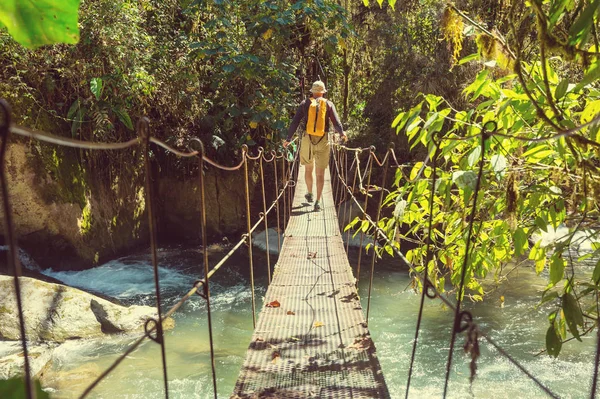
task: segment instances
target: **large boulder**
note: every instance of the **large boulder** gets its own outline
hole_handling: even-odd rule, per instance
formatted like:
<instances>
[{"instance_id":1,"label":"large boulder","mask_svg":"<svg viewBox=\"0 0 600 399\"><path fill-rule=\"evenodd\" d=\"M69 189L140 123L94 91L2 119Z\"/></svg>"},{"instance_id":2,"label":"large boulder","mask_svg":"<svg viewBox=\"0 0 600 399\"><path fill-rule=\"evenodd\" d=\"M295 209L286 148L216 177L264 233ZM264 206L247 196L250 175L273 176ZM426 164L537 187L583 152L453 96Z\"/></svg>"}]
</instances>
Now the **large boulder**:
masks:
<instances>
[{"instance_id":1,"label":"large boulder","mask_svg":"<svg viewBox=\"0 0 600 399\"><path fill-rule=\"evenodd\" d=\"M157 317L156 308L145 306L137 306L123 307L77 289L62 285L49 283L25 277L20 277L20 284L23 301L27 340L37 342L42 341L63 342L69 339L98 337L108 334L142 331L147 319ZM12 277L0 276L0 340L20 340L19 319ZM171 318L164 321L165 329L173 328L174 322Z\"/></svg>"}]
</instances>

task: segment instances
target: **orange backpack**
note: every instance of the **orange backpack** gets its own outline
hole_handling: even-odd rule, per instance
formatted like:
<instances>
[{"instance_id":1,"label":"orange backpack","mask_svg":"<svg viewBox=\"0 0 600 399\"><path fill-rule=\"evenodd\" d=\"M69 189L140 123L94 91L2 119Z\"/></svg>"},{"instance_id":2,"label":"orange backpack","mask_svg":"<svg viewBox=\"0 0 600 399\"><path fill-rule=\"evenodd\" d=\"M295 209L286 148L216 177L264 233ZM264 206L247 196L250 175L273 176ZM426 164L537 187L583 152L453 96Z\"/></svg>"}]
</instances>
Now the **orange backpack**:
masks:
<instances>
[{"instance_id":1,"label":"orange backpack","mask_svg":"<svg viewBox=\"0 0 600 399\"><path fill-rule=\"evenodd\" d=\"M309 107L307 120L306 131L310 135L321 137L325 134L326 117L327 107L327 100L323 98L316 99L310 98L311 103Z\"/></svg>"}]
</instances>

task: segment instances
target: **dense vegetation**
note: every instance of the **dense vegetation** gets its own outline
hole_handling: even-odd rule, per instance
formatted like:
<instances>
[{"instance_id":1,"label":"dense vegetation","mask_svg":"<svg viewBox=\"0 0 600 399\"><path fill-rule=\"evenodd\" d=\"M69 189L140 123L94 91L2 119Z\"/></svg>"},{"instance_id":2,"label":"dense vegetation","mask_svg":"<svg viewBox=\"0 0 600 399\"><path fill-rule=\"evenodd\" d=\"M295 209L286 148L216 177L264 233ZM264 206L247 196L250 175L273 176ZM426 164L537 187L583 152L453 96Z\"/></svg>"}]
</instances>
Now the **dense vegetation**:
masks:
<instances>
[{"instance_id":1,"label":"dense vegetation","mask_svg":"<svg viewBox=\"0 0 600 399\"><path fill-rule=\"evenodd\" d=\"M600 286L600 262L592 276L580 276L568 249L583 229L597 239L600 191L598 114L600 110L598 0L544 0L500 2L460 1L455 5L435 0L378 2L379 6L357 1L300 0L292 1L207 1L107 0L83 2L80 11L80 39L77 45L54 45L31 51L18 44L4 31L0 31L0 95L21 103L20 123L47 130L38 116L41 112L69 127L68 136L97 140L125 140L133 135L133 119L147 114L160 137L179 146L195 135L210 143L210 154L226 162L243 145L277 148L298 100L304 96L309 83L319 77L327 82L331 98L337 103L355 145L375 143L382 150L389 141L397 141L403 160L423 160L427 151L430 163L417 163L405 177L400 170L384 206L394 208L394 216L381 222L392 238L403 228L421 244L406 254L440 292L452 286L459 298L484 299L482 279L492 272L499 281L509 275L505 265L524 256L534 261L538 272L549 269L549 283L541 301L556 304L548 319L547 348L555 356L569 333L576 338L597 326ZM571 229L568 236L544 248L537 233L564 225ZM94 161L88 153L80 161L85 169ZM463 269L466 276L466 291L459 291ZM117 171L125 159L116 159L110 166ZM23 43L35 47L28 39L13 35ZM468 262L464 262L467 245L470 249ZM425 253L429 241L432 253Z\"/></svg>"}]
</instances>

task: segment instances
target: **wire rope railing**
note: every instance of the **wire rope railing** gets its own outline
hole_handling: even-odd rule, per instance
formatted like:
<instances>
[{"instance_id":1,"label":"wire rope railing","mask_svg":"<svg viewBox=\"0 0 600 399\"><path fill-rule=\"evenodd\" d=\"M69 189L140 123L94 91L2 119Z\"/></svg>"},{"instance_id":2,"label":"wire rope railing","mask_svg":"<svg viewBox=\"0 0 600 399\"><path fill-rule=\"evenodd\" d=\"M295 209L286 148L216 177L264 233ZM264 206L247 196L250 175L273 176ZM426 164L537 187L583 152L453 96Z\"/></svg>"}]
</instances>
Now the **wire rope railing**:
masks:
<instances>
[{"instance_id":1,"label":"wire rope railing","mask_svg":"<svg viewBox=\"0 0 600 399\"><path fill-rule=\"evenodd\" d=\"M35 399L27 343L26 327L23 312L24 301L21 294L19 278L22 274L9 197L9 190L6 177L6 154L10 133L51 144L94 151L121 150L134 147L142 147L145 176L144 185L148 218L151 259L154 279L157 319L148 318L144 326L144 334L138 338L105 370L87 387L79 397L84 399L147 339L160 345L165 399L169 397L167 366L167 350L164 338L163 322L174 314L188 300L195 295L201 296L206 303L213 389L213 395L217 398L217 381L209 280L245 243L248 247L251 281L253 322L255 322L255 288L253 271L252 234L262 225L268 238L268 217L275 209L279 236L281 222L280 201L284 202L283 214L284 220L291 212L291 191L294 187L298 152L289 157L286 152L278 154L273 150L268 158L260 147L257 156L250 155L247 145L243 147L241 162L233 166L222 165L206 156L202 142L198 139L191 139L188 151L177 150L149 133L149 120L143 117L137 125L138 138L119 143L94 142L72 139L13 125L9 105L0 98L0 179L6 239L8 246L8 265L12 275L19 316L20 334L24 360L25 393L28 399ZM179 157L197 159L199 176L201 241L203 252L201 271L204 277L193 282L192 288L163 314L161 307L161 294L157 252L158 246L150 156L150 143L152 143ZM239 171L243 166L246 194L246 232L242 237L218 263L209 270L205 183L203 174L205 163L223 171ZM262 210L253 226L251 221L249 160L257 163L261 182ZM273 203L267 208L265 185L265 172L263 163L272 164L275 178L275 193ZM278 160L281 160L281 183L278 174ZM270 253L270 243L266 238L266 251ZM267 266L270 277L270 261ZM282 243L278 238L278 249Z\"/></svg>"},{"instance_id":2,"label":"wire rope railing","mask_svg":"<svg viewBox=\"0 0 600 399\"><path fill-rule=\"evenodd\" d=\"M399 250L379 224L380 219L381 201L384 194L387 166L391 158L394 167L399 168L404 166L398 162L393 147L388 148L383 159L379 160L374 153L374 147L369 150L367 164L376 164L384 169L381 190L380 204L375 220L367 212L371 171L361 175L359 154L363 153L365 149L354 149L338 144L333 146L335 174L344 190L359 212L361 221L368 224L374 232L372 266L367 301L367 316L372 294L372 281L376 256L375 246L378 241L387 244L409 269L414 277L421 285L422 289L415 334L412 347L405 397L408 398L413 373L416 350L419 340L425 298L438 299L454 313L452 324L451 340L444 381L444 397L448 396L448 386L455 342L459 333L466 332L469 349L478 351L478 338L482 338L501 355L505 358L549 397L558 398L559 396L537 378L516 359L477 326L471 312L461 309L461 297L455 302L441 293L428 278L428 267L431 256L431 242L433 198L433 189L429 202L430 210L428 222L428 237L426 241L426 264L423 273L419 271ZM346 179L349 175L347 170L342 170L340 152L353 152L356 160L351 164L350 169L355 168L354 180L351 187ZM433 175L431 187L435 187L439 143L434 140L434 154L432 158L428 156L414 179L419 179L429 161L432 161ZM493 129L484 131L479 135L481 142L481 150L478 181L481 181L485 156L485 141L495 133ZM600 350L600 334L599 337L591 395L594 399ZM464 276L469 265L468 248L463 265L463 269L459 286L459 294L464 291ZM364 207L355 195L356 180L365 196ZM472 213L477 209L477 194L475 194L472 206ZM471 217L468 229L470 233L475 219ZM362 236L364 230L361 225L361 249L363 244ZM366 188L362 185L365 178L367 178ZM471 233L469 235L467 246L471 240ZM349 220L344 210L345 220ZM443 140L443 137L435 139ZM472 372L471 381L474 375Z\"/></svg>"},{"instance_id":3,"label":"wire rope railing","mask_svg":"<svg viewBox=\"0 0 600 399\"><path fill-rule=\"evenodd\" d=\"M242 148L242 160L235 166L224 166L206 156L202 142L197 139L191 140L188 151L179 150L150 135L148 119L142 118L137 125L138 138L119 143L91 142L67 138L12 125L9 105L0 99L0 134L2 141L0 148L0 177L6 238L8 245L8 266L13 275L13 282L19 315L19 323L24 360L25 390L28 399L35 399L29 360L27 339L19 277L22 273L9 198L6 174L6 151L11 133L51 144L90 150L120 150L141 146L145 173L145 187L152 266L154 277L157 319L149 318L145 323L143 335L137 339L79 396L84 399L116 368L147 339L160 345L165 398L169 397L167 366L167 350L164 338L163 322L170 317L194 295L200 295L206 302L213 394L217 398L217 379L211 305L210 279L245 243L248 247L253 322L256 326L256 307L252 235L260 226L264 227L267 256L267 274L270 283L271 271L268 216L274 211L277 220L278 250L281 246L280 230L286 228L292 209L292 193L298 173L298 150L292 158L285 153L270 152L268 157L264 149L258 148L258 155L250 155L247 145ZM425 266L421 272L409 262L379 224L384 197L388 171L390 167L402 170L408 165L399 163L393 147L388 148L383 158L378 159L374 148L352 148L342 145L333 145L332 165L337 173L333 188L334 202L346 221L351 210L347 203L352 201L360 213L360 221L374 231L367 305L367 324L369 317L377 252L375 246L379 241L388 244L394 253L407 265L422 288L405 395L409 394L426 298L441 300L454 314L444 384L444 397L447 397L455 344L458 334L466 332L468 342L472 349L478 351L478 339L482 338L549 396L555 398L559 397L477 326L471 312L462 309L462 299L465 287L465 276L470 265L468 256L472 241L474 215L477 210L478 193L483 172L486 140L499 133L485 125L480 135L472 136L481 139L478 178L467 233L466 245L457 297L455 301L442 294L429 279L429 265L432 258L431 235L433 220L433 193L436 186L440 141L455 138L433 137L433 156L428 155L414 179L420 179L425 168L431 161L432 173L432 188L429 200L428 235L425 244ZM157 252L158 246L150 156L150 144L154 144L179 157L198 159L201 237L203 249L202 264L199 271L204 277L193 282L192 287L176 304L163 313L161 307L161 294ZM245 185L246 233L214 267L209 268L205 182L203 172L206 164L224 171L243 171ZM261 206L256 222L252 225L249 160L259 170ZM274 200L268 208L264 164L271 164L275 183ZM369 197L378 190L379 196L376 218L372 218L368 213ZM600 335L595 360L591 397L595 397L600 353ZM360 248L356 270L357 284L360 275L365 229L361 226ZM381 185L377 187L371 185L374 165L382 170ZM362 204L355 195L357 191L363 193L365 198ZM366 164L361 166L362 154L367 154ZM352 162L348 168L348 156Z\"/></svg>"}]
</instances>

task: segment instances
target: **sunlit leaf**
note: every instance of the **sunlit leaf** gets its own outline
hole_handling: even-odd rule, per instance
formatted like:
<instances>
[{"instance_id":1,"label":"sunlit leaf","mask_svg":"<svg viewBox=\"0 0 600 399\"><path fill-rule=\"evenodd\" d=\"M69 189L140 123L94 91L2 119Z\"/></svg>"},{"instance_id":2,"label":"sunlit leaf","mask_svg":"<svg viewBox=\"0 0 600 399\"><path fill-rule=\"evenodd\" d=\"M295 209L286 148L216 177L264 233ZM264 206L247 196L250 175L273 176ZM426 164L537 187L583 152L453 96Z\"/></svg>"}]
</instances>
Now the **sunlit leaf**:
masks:
<instances>
[{"instance_id":1,"label":"sunlit leaf","mask_svg":"<svg viewBox=\"0 0 600 399\"><path fill-rule=\"evenodd\" d=\"M550 273L549 271L550 283L554 285L562 279L564 274L565 265L565 261L562 257L555 253L551 258L550 267L549 265Z\"/></svg>"},{"instance_id":2,"label":"sunlit leaf","mask_svg":"<svg viewBox=\"0 0 600 399\"><path fill-rule=\"evenodd\" d=\"M103 88L103 80L100 78L92 78L90 82L90 89L92 93L93 93L97 100L99 100L102 94Z\"/></svg>"},{"instance_id":3,"label":"sunlit leaf","mask_svg":"<svg viewBox=\"0 0 600 399\"><path fill-rule=\"evenodd\" d=\"M586 38L589 33L592 24L594 23L593 20L594 15L600 7L600 0L593 0L586 6L575 21L574 21L569 30L569 44L574 45L578 44L582 45L585 44Z\"/></svg>"},{"instance_id":4,"label":"sunlit leaf","mask_svg":"<svg viewBox=\"0 0 600 399\"><path fill-rule=\"evenodd\" d=\"M4 25L15 40L24 46L30 48L34 48L44 45L59 43L73 44L79 42L78 12L80 0L2 0L0 7L0 24Z\"/></svg>"}]
</instances>

